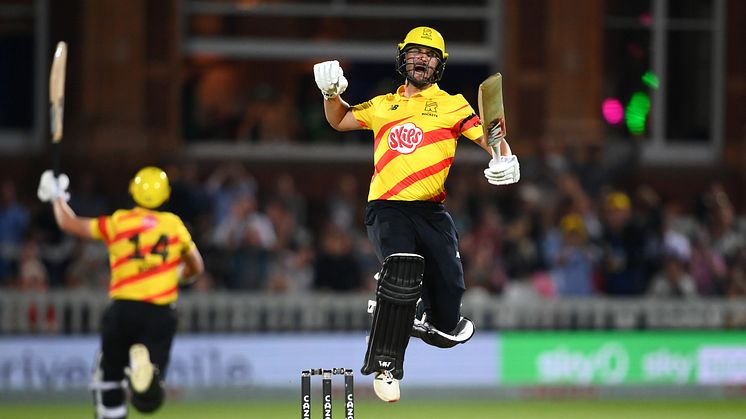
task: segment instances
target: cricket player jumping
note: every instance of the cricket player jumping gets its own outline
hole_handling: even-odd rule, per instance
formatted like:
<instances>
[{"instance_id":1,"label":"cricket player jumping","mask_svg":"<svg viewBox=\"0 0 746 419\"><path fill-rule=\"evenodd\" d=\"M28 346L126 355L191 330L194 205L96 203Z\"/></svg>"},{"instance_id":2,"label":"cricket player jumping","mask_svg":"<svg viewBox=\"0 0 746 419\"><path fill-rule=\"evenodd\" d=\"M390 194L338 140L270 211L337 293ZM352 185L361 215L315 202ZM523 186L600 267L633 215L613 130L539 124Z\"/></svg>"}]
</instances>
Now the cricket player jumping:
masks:
<instances>
[{"instance_id":1,"label":"cricket player jumping","mask_svg":"<svg viewBox=\"0 0 746 419\"><path fill-rule=\"evenodd\" d=\"M365 220L368 235L382 264L378 277L376 304L362 374L374 374L374 390L382 401L394 402L400 399L399 381L403 378L403 362L410 335L418 337L430 345L447 348L467 341L474 333L474 325L460 313L462 295L465 289L462 266L459 255L457 233L451 217L444 207L446 179L455 155L457 139L462 135L479 145L492 156L493 132L485 134L479 117L461 94L452 95L440 89L437 84L443 74L448 57L443 36L430 27L418 27L411 30L398 46L397 71L405 80L396 92L378 96L359 105L351 106L339 97L349 85L337 60L314 64L315 81L322 93L326 120L337 131L372 130L374 137L374 171L370 185ZM519 182L520 172L517 157L513 155L506 140L498 144L500 158L492 158L484 172L489 184L504 185Z\"/></svg>"}]
</instances>

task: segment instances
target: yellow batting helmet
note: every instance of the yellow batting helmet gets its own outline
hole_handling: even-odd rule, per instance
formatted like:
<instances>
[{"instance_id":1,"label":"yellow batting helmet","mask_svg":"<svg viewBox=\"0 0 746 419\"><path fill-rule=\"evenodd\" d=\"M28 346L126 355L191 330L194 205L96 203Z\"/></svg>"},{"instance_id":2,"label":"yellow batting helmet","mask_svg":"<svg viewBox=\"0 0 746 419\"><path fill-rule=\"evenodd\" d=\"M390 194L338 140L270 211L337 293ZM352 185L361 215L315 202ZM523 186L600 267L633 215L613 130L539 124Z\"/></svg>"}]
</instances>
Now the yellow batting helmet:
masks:
<instances>
[{"instance_id":1,"label":"yellow batting helmet","mask_svg":"<svg viewBox=\"0 0 746 419\"><path fill-rule=\"evenodd\" d=\"M410 45L418 45L431 48L440 52L441 57L443 61L447 60L448 54L445 49L445 41L441 34L436 30L429 27L421 26L410 30L403 40L403 42L398 44L400 54Z\"/></svg>"},{"instance_id":2,"label":"yellow batting helmet","mask_svg":"<svg viewBox=\"0 0 746 419\"><path fill-rule=\"evenodd\" d=\"M139 170L131 181L129 190L135 202L140 206L153 209L159 207L169 198L171 190L166 173L162 169L152 166L148 166Z\"/></svg>"},{"instance_id":3,"label":"yellow batting helmet","mask_svg":"<svg viewBox=\"0 0 746 419\"><path fill-rule=\"evenodd\" d=\"M402 42L398 44L398 52L396 65L396 69L398 73L419 87L424 83L434 83L440 80L442 76L448 56L448 54L445 49L445 41L441 34L436 30L430 27L420 26L409 31ZM423 46L438 52L439 56L437 65L432 75L428 79L423 81L415 79L412 75L407 72L407 65L406 52L409 48L415 46Z\"/></svg>"}]
</instances>

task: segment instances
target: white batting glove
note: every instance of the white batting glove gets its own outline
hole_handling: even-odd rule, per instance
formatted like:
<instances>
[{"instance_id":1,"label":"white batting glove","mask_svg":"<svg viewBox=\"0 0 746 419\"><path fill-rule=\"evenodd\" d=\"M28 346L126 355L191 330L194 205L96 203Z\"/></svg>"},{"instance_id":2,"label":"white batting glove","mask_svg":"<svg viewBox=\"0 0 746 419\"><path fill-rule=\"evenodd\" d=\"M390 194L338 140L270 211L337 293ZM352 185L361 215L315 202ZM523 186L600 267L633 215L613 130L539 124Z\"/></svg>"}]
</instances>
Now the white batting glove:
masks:
<instances>
[{"instance_id":1,"label":"white batting glove","mask_svg":"<svg viewBox=\"0 0 746 419\"><path fill-rule=\"evenodd\" d=\"M516 183L520 180L520 168L517 156L513 155L509 156L501 156L497 159L491 159L488 168L484 170L484 175L489 183L495 185L506 185Z\"/></svg>"},{"instance_id":2,"label":"white batting glove","mask_svg":"<svg viewBox=\"0 0 746 419\"><path fill-rule=\"evenodd\" d=\"M69 201L70 196L66 189L69 187L69 178L66 174L61 174L56 178L52 170L46 170L41 177L37 192L38 198L43 202L49 202L59 197L63 198L65 201Z\"/></svg>"},{"instance_id":3,"label":"white batting glove","mask_svg":"<svg viewBox=\"0 0 746 419\"><path fill-rule=\"evenodd\" d=\"M328 61L320 63L314 64L314 74L316 83L325 99L328 100L338 96L344 92L348 85L348 80L344 77L342 68L340 66L338 60Z\"/></svg>"}]
</instances>

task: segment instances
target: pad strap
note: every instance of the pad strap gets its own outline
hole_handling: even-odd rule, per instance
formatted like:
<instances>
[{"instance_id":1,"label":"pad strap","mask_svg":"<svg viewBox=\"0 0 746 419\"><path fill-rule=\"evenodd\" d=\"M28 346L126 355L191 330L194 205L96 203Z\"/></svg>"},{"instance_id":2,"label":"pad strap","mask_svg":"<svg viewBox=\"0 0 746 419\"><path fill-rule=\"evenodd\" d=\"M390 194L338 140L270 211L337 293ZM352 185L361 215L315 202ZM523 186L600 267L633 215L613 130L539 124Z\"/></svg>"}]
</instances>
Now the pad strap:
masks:
<instances>
[{"instance_id":1,"label":"pad strap","mask_svg":"<svg viewBox=\"0 0 746 419\"><path fill-rule=\"evenodd\" d=\"M426 320L419 320L415 319L412 329L412 336L418 337L427 344L441 348L450 348L458 344L465 343L473 336L475 329L473 322L467 318L461 317L455 329L450 333L445 333L439 330Z\"/></svg>"}]
</instances>

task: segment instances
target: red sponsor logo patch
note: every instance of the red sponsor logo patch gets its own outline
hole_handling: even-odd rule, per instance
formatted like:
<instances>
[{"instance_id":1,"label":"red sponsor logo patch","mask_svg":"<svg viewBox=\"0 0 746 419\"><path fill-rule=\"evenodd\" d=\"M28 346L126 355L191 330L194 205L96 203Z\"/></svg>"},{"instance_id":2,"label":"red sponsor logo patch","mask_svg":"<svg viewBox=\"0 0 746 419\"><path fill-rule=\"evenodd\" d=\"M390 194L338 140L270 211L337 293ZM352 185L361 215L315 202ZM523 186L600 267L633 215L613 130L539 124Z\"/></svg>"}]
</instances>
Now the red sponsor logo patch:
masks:
<instances>
[{"instance_id":1,"label":"red sponsor logo patch","mask_svg":"<svg viewBox=\"0 0 746 419\"><path fill-rule=\"evenodd\" d=\"M142 226L146 228L150 228L155 227L158 223L156 217L149 215L143 217L142 222Z\"/></svg>"},{"instance_id":2,"label":"red sponsor logo patch","mask_svg":"<svg viewBox=\"0 0 746 419\"><path fill-rule=\"evenodd\" d=\"M402 154L409 154L413 152L418 145L422 143L424 136L423 130L412 123L404 123L406 124L394 126L389 132L388 139L388 144L390 149L395 150Z\"/></svg>"}]
</instances>

